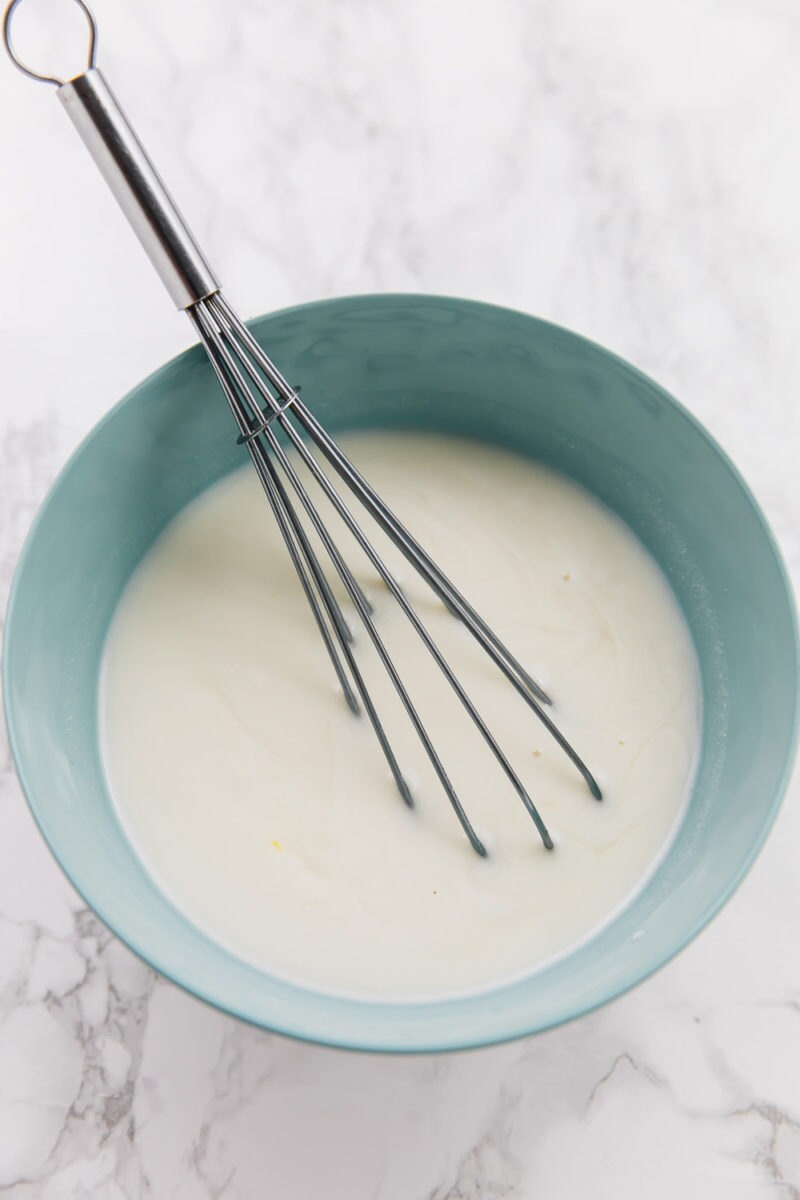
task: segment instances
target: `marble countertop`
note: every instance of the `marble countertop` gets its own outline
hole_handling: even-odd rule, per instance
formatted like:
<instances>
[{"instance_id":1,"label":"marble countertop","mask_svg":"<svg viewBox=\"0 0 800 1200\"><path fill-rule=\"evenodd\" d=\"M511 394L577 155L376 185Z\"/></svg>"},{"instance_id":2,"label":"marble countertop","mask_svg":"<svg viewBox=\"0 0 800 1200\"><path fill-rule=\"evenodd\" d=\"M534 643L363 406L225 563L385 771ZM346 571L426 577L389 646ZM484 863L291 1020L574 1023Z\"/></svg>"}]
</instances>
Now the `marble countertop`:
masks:
<instances>
[{"instance_id":1,"label":"marble countertop","mask_svg":"<svg viewBox=\"0 0 800 1200\"><path fill-rule=\"evenodd\" d=\"M606 344L659 380L697 413L737 461L772 521L796 584L800 578L800 149L800 9L790 0L493 0L342 0L326 5L294 0L180 0L96 1L102 64L245 315L320 296L376 290L426 291L483 298L546 316ZM484 1198L786 1200L800 1197L800 917L798 777L761 858L731 903L697 942L646 984L595 1014L533 1040L459 1056L398 1059L353 1055L303 1046L237 1024L154 976L82 906L39 839L0 741L0 1196L15 1200L74 1198L476 1200ZM33 514L65 457L113 400L190 340L52 95L0 63L0 249L0 605Z\"/></svg>"}]
</instances>

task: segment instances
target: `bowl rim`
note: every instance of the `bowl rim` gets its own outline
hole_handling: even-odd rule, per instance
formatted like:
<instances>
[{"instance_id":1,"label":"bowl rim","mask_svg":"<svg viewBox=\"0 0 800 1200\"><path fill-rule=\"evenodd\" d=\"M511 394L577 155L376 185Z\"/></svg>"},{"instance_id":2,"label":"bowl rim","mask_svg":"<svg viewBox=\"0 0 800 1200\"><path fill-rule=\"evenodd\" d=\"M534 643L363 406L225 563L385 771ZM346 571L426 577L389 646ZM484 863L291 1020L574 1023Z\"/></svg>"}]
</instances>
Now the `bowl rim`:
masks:
<instances>
[{"instance_id":1,"label":"bowl rim","mask_svg":"<svg viewBox=\"0 0 800 1200\"><path fill-rule=\"evenodd\" d=\"M729 455L690 410L640 369L599 343L564 326L513 308L482 301L433 293L385 292L348 294L284 307L249 319L248 326L297 313L364 302L373 305L453 305L481 314L518 318L581 343L655 391L660 399L677 411L725 467L753 511L774 559L789 615L795 668L789 748L773 798L765 813L758 833L726 883L690 925L673 938L671 948L656 954L623 983L606 984L590 1003L576 1003L551 1020L538 1022L517 1018L501 1033L425 1037L418 1029L410 1032L370 1034L355 1042L351 1037L324 1034L290 1012L268 1025L246 1007L223 997L212 984L204 990L182 980L158 952L141 945L135 931L123 930L103 913L104 906L93 899L90 881L78 882L68 870L48 834L45 817L27 777L16 728L8 650L12 641L18 595L29 555L56 491L75 467L86 449L118 412L175 367L193 356L202 360L203 351L198 343L176 354L130 389L103 414L72 451L40 502L17 559L6 610L2 664L2 697L11 757L25 800L47 847L73 889L119 941L159 975L207 1005L255 1027L306 1043L353 1051L397 1054L442 1053L497 1045L559 1027L617 999L660 970L695 939L727 903L755 862L775 821L793 772L800 724L800 628L792 584L779 545L754 494ZM458 996L427 1000L391 1001L391 1008L416 1012L457 1000ZM365 1009L388 1008L387 1002L336 996L337 1000ZM482 990L481 995L499 994L510 985L508 981ZM322 997L324 990L297 983L296 988Z\"/></svg>"}]
</instances>

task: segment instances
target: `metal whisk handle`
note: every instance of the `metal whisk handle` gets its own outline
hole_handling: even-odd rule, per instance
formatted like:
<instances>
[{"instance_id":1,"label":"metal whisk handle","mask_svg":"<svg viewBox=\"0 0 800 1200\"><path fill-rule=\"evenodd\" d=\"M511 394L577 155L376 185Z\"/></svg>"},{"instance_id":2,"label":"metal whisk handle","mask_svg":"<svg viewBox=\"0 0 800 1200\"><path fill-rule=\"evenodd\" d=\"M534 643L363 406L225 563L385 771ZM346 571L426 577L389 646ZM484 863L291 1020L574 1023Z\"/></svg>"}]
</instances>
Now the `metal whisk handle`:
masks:
<instances>
[{"instance_id":1,"label":"metal whisk handle","mask_svg":"<svg viewBox=\"0 0 800 1200\"><path fill-rule=\"evenodd\" d=\"M177 307L184 309L219 290L219 284L185 221L100 71L93 68L58 88L58 96Z\"/></svg>"},{"instance_id":2,"label":"metal whisk handle","mask_svg":"<svg viewBox=\"0 0 800 1200\"><path fill-rule=\"evenodd\" d=\"M19 69L36 79L56 85L58 96L178 309L186 309L219 290L219 284L189 228L101 72L95 67L96 27L91 12L83 0L76 0L89 22L90 34L88 70L72 79L65 81L33 71L20 60L13 47L10 36L10 19L20 0L13 0L6 10L3 26L3 34L7 50Z\"/></svg>"}]
</instances>

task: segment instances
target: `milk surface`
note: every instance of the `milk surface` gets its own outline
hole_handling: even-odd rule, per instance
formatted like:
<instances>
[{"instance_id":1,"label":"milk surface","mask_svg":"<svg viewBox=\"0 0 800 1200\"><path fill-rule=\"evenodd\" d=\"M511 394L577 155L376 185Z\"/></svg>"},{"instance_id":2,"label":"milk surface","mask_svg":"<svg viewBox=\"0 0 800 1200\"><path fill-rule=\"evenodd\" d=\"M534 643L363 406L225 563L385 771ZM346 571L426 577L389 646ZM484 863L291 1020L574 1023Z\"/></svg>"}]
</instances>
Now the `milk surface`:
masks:
<instances>
[{"instance_id":1,"label":"milk surface","mask_svg":"<svg viewBox=\"0 0 800 1200\"><path fill-rule=\"evenodd\" d=\"M406 525L553 699L551 715L597 777L605 794L600 804L519 695L348 495L343 493L516 768L555 839L555 850L545 850L517 795L399 607L323 499L319 508L375 610L375 621L489 856L485 861L473 852L342 586L333 586L355 634L358 660L416 803L409 811L396 789L368 720L349 713L256 474L248 466L204 494L173 521L134 574L111 625L103 672L102 733L110 790L131 841L164 893L208 934L269 971L333 991L390 998L434 996L470 990L529 972L589 936L640 888L675 832L690 786L699 742L700 700L697 664L688 631L664 576L627 528L597 501L563 477L499 449L447 438L386 434L343 437L342 446Z\"/></svg>"}]
</instances>

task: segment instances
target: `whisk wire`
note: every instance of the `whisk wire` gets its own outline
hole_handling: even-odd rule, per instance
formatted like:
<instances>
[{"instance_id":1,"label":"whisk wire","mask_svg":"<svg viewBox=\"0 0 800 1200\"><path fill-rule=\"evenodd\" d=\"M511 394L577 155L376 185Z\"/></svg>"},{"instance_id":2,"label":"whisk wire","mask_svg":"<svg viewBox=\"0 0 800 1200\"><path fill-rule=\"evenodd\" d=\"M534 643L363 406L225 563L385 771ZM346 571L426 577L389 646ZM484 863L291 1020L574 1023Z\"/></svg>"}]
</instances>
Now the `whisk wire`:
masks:
<instances>
[{"instance_id":1,"label":"whisk wire","mask_svg":"<svg viewBox=\"0 0 800 1200\"><path fill-rule=\"evenodd\" d=\"M352 576L302 483L271 428L267 428L263 434L273 454L292 485L354 604L387 673L419 737L453 809L474 850L482 856L486 856L486 849L468 818L441 760L394 663L357 589L351 583ZM217 378L226 377L226 394L232 380L240 396L246 396L252 407L253 400L239 365L248 366L246 359L235 360L223 338L223 330L216 328L204 313L200 319L201 327L206 336L203 340L212 357L212 363L220 359L222 364ZM330 498L337 495L295 430L290 425L287 431L307 464ZM254 376L253 381L267 402L271 403L275 400L258 377ZM370 544L359 529L360 543L366 551ZM383 576L387 581L392 578L381 562ZM355 521L351 518L353 533L358 528ZM259 441L250 444L258 448Z\"/></svg>"},{"instance_id":2,"label":"whisk wire","mask_svg":"<svg viewBox=\"0 0 800 1200\"><path fill-rule=\"evenodd\" d=\"M417 542L400 523L385 503L364 479L310 412L296 391L287 382L222 295L217 293L207 301L232 339L233 332L278 393L278 398L272 396L247 356L240 354L243 365L265 399L277 409L291 397L292 403L276 413L278 421L315 475L319 469L304 442L286 419L291 410L298 421L398 548L448 605L454 608L494 663L529 706L582 776L595 800L602 800L602 792L592 773L546 712L534 693L539 693L550 703L548 698ZM371 555L371 547L367 541L365 551Z\"/></svg>"},{"instance_id":3,"label":"whisk wire","mask_svg":"<svg viewBox=\"0 0 800 1200\"><path fill-rule=\"evenodd\" d=\"M352 711L358 712L358 708L303 567L293 546L287 526L288 521L297 537L332 624L355 685L400 794L407 805L413 808L413 799L349 644L351 634L301 524L270 459L260 442L256 440L247 443L255 468L269 499L306 595L310 600L319 628ZM206 312L199 306L188 312L199 333L219 383L240 428L248 428L249 418L234 385L214 352L218 336ZM356 584L352 589L368 616L371 611ZM353 577L341 563L348 579Z\"/></svg>"},{"instance_id":4,"label":"whisk wire","mask_svg":"<svg viewBox=\"0 0 800 1200\"><path fill-rule=\"evenodd\" d=\"M472 701L399 585L315 460L309 453L303 457L320 486L385 583L473 721L520 797L529 814L534 821L547 848L552 848L552 840L538 812L518 776ZM309 500L308 494L282 448L275 441L271 447L280 459L281 465L288 475L319 535L335 560L338 554L328 532ZM298 450L303 443L295 434L291 438ZM425 733L426 745L430 741ZM417 717L412 718L417 725Z\"/></svg>"},{"instance_id":5,"label":"whisk wire","mask_svg":"<svg viewBox=\"0 0 800 1200\"><path fill-rule=\"evenodd\" d=\"M222 294L218 292L208 300L215 312L225 314L242 342L283 401L291 399L298 420L350 488L378 523L448 608L459 616L471 633L526 700L529 694L541 704L551 705L550 697L523 667L418 542L407 531L378 494L361 475L264 352ZM277 415L280 404L275 401Z\"/></svg>"},{"instance_id":6,"label":"whisk wire","mask_svg":"<svg viewBox=\"0 0 800 1200\"><path fill-rule=\"evenodd\" d=\"M442 653L386 566L296 430L286 421L285 410L277 416L298 453L327 497L389 589L457 696L519 796L537 828L545 846L550 849L553 843L544 822L511 764ZM367 628L455 809L461 815L463 810L446 776L428 735L373 625L370 621ZM341 557L299 477L271 429L266 428L264 434L338 570ZM253 364L241 354L237 363L221 341L216 347L222 354L226 365L242 391L249 391L239 366L244 368L253 384L268 403L275 401ZM224 319L220 322L222 338L235 347L232 329ZM478 848L478 839L468 834L473 845Z\"/></svg>"},{"instance_id":7,"label":"whisk wire","mask_svg":"<svg viewBox=\"0 0 800 1200\"><path fill-rule=\"evenodd\" d=\"M348 704L354 714L360 710L338 656L312 585L302 561L304 559L334 627L342 636L353 637L333 596L307 537L290 504L272 464L267 457L259 454L251 441L240 436L239 442L246 445L270 505L313 614ZM235 419L241 429L247 429L249 422L247 415L235 394L230 393L218 372L218 379L227 397ZM205 314L198 310L189 314L202 338Z\"/></svg>"}]
</instances>

